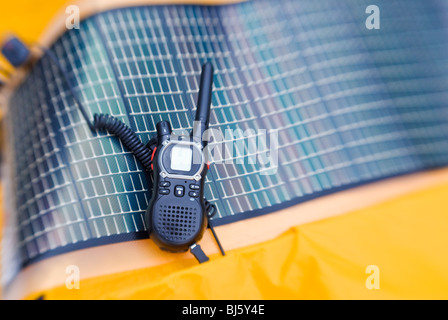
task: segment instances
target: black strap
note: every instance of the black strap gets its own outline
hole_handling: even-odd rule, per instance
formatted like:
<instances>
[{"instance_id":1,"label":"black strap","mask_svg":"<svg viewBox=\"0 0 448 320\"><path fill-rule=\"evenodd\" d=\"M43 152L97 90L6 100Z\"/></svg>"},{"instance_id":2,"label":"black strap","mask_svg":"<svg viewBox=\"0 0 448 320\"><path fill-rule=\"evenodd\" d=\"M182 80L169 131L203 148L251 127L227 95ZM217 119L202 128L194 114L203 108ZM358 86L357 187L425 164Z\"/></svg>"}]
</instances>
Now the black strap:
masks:
<instances>
[{"instance_id":1,"label":"black strap","mask_svg":"<svg viewBox=\"0 0 448 320\"><path fill-rule=\"evenodd\" d=\"M201 248L200 245L196 244L192 244L194 245L190 246L190 251L195 257L198 261L200 263L206 262L210 260L209 259Z\"/></svg>"},{"instance_id":2,"label":"black strap","mask_svg":"<svg viewBox=\"0 0 448 320\"><path fill-rule=\"evenodd\" d=\"M207 213L208 223L208 227L209 227L216 242L221 252L222 256L225 256L225 252L214 229L213 226L213 222L211 218L216 214L217 210L215 205L205 200Z\"/></svg>"}]
</instances>

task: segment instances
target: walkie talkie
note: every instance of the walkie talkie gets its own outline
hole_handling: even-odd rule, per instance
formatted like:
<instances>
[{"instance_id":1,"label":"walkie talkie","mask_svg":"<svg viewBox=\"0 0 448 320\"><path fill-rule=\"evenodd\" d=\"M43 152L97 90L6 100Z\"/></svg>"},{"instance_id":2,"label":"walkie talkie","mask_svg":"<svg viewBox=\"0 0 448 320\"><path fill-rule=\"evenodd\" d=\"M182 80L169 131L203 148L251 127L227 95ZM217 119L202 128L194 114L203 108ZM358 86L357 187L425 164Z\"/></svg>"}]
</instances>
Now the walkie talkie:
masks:
<instances>
[{"instance_id":1,"label":"walkie talkie","mask_svg":"<svg viewBox=\"0 0 448 320\"><path fill-rule=\"evenodd\" d=\"M207 259L196 243L201 239L207 224L208 212L204 195L204 186L205 178L208 168L205 157L204 150L206 143L202 138L204 131L208 129L210 113L213 76L213 66L209 63L205 63L202 68L196 114L192 133L188 136L177 136L172 134L170 123L166 121L162 121L156 124L157 136L157 147L153 154L153 193L146 213L150 237L161 249L172 252L182 252L190 249L199 261L198 254Z\"/></svg>"}]
</instances>

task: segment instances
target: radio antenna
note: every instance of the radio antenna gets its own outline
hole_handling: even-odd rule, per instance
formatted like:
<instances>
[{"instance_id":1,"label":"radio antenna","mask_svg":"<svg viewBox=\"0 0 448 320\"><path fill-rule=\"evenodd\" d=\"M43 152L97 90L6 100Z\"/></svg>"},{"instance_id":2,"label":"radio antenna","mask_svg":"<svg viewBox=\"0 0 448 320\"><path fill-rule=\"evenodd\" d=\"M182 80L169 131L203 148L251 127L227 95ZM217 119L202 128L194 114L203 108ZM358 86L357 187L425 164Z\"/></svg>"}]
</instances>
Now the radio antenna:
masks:
<instances>
[{"instance_id":1,"label":"radio antenna","mask_svg":"<svg viewBox=\"0 0 448 320\"><path fill-rule=\"evenodd\" d=\"M213 79L213 67L211 63L207 61L202 67L202 71L200 81L196 112L194 125L193 127L192 136L195 141L201 142L203 134L209 127L209 123L211 104L212 95ZM205 146L207 142L202 142L202 145Z\"/></svg>"}]
</instances>

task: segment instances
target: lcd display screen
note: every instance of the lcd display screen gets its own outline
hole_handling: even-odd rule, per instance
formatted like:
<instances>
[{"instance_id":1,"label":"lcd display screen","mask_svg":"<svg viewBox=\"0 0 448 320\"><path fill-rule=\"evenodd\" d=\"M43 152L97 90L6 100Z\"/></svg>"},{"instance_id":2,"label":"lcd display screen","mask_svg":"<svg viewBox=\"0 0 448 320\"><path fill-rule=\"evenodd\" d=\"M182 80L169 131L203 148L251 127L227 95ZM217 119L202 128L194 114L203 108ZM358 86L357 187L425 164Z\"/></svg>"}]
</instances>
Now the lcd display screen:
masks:
<instances>
[{"instance_id":1,"label":"lcd display screen","mask_svg":"<svg viewBox=\"0 0 448 320\"><path fill-rule=\"evenodd\" d=\"M171 168L172 170L181 171L185 171L187 172L191 170L192 160L192 150L190 146L178 145L177 144L172 148L171 153Z\"/></svg>"}]
</instances>

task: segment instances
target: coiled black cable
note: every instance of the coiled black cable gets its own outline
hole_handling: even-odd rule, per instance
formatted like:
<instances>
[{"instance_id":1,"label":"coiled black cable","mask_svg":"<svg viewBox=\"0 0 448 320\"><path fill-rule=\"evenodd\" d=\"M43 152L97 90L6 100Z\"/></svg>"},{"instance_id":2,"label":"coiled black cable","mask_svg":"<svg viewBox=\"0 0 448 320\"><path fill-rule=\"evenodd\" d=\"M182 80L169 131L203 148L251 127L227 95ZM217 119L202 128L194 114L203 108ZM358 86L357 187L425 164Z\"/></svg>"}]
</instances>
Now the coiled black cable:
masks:
<instances>
[{"instance_id":1,"label":"coiled black cable","mask_svg":"<svg viewBox=\"0 0 448 320\"><path fill-rule=\"evenodd\" d=\"M151 170L151 162L152 150L143 144L132 129L118 119L110 115L106 114L94 114L94 118L93 125L94 129L99 130L104 130L118 137L126 148L133 152L134 156L138 159L146 170Z\"/></svg>"},{"instance_id":2,"label":"coiled black cable","mask_svg":"<svg viewBox=\"0 0 448 320\"><path fill-rule=\"evenodd\" d=\"M151 158L152 154L152 149L149 148L142 143L134 131L124 123L118 119L108 114L94 114L93 124L90 120L87 112L80 100L79 100L72 87L66 71L61 64L54 53L47 48L39 46L52 61L59 70L62 75L71 95L77 104L82 115L86 121L89 127L92 131L99 130L104 130L118 137L126 148L130 150L141 163L145 170L150 171L152 162Z\"/></svg>"}]
</instances>

